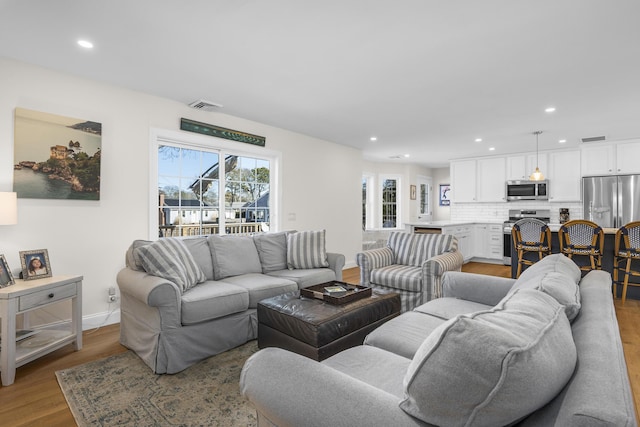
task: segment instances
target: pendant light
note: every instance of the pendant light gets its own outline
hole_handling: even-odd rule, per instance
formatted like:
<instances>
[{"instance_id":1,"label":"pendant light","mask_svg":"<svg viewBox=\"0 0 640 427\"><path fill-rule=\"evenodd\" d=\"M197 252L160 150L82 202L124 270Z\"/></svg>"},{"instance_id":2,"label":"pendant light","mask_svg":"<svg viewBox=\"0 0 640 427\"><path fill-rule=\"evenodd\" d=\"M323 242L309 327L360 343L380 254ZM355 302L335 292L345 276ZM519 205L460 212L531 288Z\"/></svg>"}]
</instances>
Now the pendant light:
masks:
<instances>
[{"instance_id":1,"label":"pendant light","mask_svg":"<svg viewBox=\"0 0 640 427\"><path fill-rule=\"evenodd\" d=\"M544 179L544 175L540 172L538 160L539 160L538 155L539 157L539 149L538 138L542 131L534 131L533 134L536 135L536 167L534 172L530 175L529 179L535 181L539 181Z\"/></svg>"}]
</instances>

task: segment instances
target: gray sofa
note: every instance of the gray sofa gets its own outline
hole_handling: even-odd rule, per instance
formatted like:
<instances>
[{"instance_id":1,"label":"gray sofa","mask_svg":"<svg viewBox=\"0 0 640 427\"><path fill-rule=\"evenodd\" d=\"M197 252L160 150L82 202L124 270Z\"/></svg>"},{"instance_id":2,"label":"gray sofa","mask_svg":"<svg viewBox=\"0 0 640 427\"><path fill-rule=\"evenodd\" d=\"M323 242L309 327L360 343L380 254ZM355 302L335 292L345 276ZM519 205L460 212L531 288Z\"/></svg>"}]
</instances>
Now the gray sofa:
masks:
<instances>
[{"instance_id":1,"label":"gray sofa","mask_svg":"<svg viewBox=\"0 0 640 427\"><path fill-rule=\"evenodd\" d=\"M256 338L258 327L256 307L259 300L332 280L341 280L345 260L344 255L326 252L324 248L324 231L313 232L286 232L257 234L253 236L214 236L190 238L164 238L155 242L135 241L127 251L125 268L118 273L117 280L121 296L121 319L120 342L133 351L156 373L176 373L203 359L235 347Z\"/></svg>"},{"instance_id":2,"label":"gray sofa","mask_svg":"<svg viewBox=\"0 0 640 427\"><path fill-rule=\"evenodd\" d=\"M240 383L241 392L256 408L260 426L496 426L507 425L530 426L636 426L635 410L612 298L610 275L603 271L591 271L583 279L574 263L558 253L547 257L526 270L518 280L456 272L445 273L443 280L443 296L389 321L369 334L364 345L348 349L320 363L277 348L263 349L252 356L244 366Z\"/></svg>"},{"instance_id":3,"label":"gray sofa","mask_svg":"<svg viewBox=\"0 0 640 427\"><path fill-rule=\"evenodd\" d=\"M438 298L442 295L441 278L445 271L460 271L464 261L462 253L458 251L458 243L456 237L452 235L420 234L401 232L392 232L389 236L386 247L364 251L356 255L356 261L360 269L360 284L378 289L399 293L401 297L401 312L408 311L432 299Z\"/></svg>"}]
</instances>

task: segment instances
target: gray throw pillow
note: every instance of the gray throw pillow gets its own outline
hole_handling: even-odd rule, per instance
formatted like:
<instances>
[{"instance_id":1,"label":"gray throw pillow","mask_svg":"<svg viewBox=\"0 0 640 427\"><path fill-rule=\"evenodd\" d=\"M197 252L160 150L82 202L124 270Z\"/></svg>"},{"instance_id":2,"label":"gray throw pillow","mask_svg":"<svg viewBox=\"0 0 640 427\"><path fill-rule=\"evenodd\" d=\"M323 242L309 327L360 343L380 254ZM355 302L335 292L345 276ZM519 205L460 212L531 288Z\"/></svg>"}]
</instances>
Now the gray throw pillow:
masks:
<instances>
[{"instance_id":1,"label":"gray throw pillow","mask_svg":"<svg viewBox=\"0 0 640 427\"><path fill-rule=\"evenodd\" d=\"M205 275L198 265L189 251L181 240L173 238L163 238L155 242L137 247L134 251L134 256L140 263L146 272L152 275L164 278L173 282L184 292L197 284L206 281Z\"/></svg>"},{"instance_id":2,"label":"gray throw pillow","mask_svg":"<svg viewBox=\"0 0 640 427\"><path fill-rule=\"evenodd\" d=\"M211 252L215 280L220 280L226 277L236 276L251 273L261 273L262 269L256 247L251 236L226 236L210 235L208 239Z\"/></svg>"},{"instance_id":3,"label":"gray throw pillow","mask_svg":"<svg viewBox=\"0 0 640 427\"><path fill-rule=\"evenodd\" d=\"M405 398L399 405L406 412L430 424L445 426L477 425L482 426L510 425L545 405L557 395L571 378L576 365L577 355L570 325L562 307L551 297L536 290L522 289L508 295L493 309L455 317L435 329L425 340L414 356L404 379Z\"/></svg>"},{"instance_id":4,"label":"gray throw pillow","mask_svg":"<svg viewBox=\"0 0 640 427\"><path fill-rule=\"evenodd\" d=\"M579 314L581 307L580 287L574 282L571 277L559 272L553 271L536 275L524 280L519 280L515 283L510 292L520 289L534 289L545 293L553 297L559 303L565 307L565 311L567 318L571 321Z\"/></svg>"},{"instance_id":5,"label":"gray throw pillow","mask_svg":"<svg viewBox=\"0 0 640 427\"><path fill-rule=\"evenodd\" d=\"M305 231L292 233L287 236L287 264L289 269L307 269L329 267L325 245L325 230L319 231Z\"/></svg>"},{"instance_id":6,"label":"gray throw pillow","mask_svg":"<svg viewBox=\"0 0 640 427\"><path fill-rule=\"evenodd\" d=\"M287 269L287 232L278 232L276 233L271 233L257 234L253 236L254 243L257 249L262 267L262 272L265 273Z\"/></svg>"}]
</instances>

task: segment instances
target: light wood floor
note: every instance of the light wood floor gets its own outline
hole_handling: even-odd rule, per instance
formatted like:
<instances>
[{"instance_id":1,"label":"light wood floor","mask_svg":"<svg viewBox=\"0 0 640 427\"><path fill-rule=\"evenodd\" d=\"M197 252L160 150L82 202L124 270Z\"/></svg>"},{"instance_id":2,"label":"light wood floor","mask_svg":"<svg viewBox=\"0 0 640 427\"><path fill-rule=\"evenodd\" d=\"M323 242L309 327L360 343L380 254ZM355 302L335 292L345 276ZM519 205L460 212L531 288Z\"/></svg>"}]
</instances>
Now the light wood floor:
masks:
<instances>
[{"instance_id":1,"label":"light wood floor","mask_svg":"<svg viewBox=\"0 0 640 427\"><path fill-rule=\"evenodd\" d=\"M82 351L74 352L70 345L17 369L15 384L0 388L0 423L3 427L16 426L30 426L63 427L76 425L55 377L55 371L96 360L126 351L119 343L119 324L104 327L97 330L84 332L84 343ZM640 406L640 328L640 301L628 299L623 307L617 298L615 304L628 369L635 398L636 412ZM464 265L463 271L505 277L509 277L509 267L498 265L472 262ZM344 281L351 283L359 283L359 270L354 268L344 271Z\"/></svg>"}]
</instances>

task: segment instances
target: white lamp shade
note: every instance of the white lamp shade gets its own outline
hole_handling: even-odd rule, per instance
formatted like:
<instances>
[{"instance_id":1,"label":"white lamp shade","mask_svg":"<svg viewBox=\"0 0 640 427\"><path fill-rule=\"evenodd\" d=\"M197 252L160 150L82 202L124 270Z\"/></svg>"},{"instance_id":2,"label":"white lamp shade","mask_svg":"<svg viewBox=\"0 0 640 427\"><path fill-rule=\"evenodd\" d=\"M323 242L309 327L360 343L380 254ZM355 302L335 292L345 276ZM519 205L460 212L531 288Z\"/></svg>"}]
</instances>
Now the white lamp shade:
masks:
<instances>
[{"instance_id":1,"label":"white lamp shade","mask_svg":"<svg viewBox=\"0 0 640 427\"><path fill-rule=\"evenodd\" d=\"M17 193L13 192L0 192L0 225L6 225L17 224Z\"/></svg>"}]
</instances>

